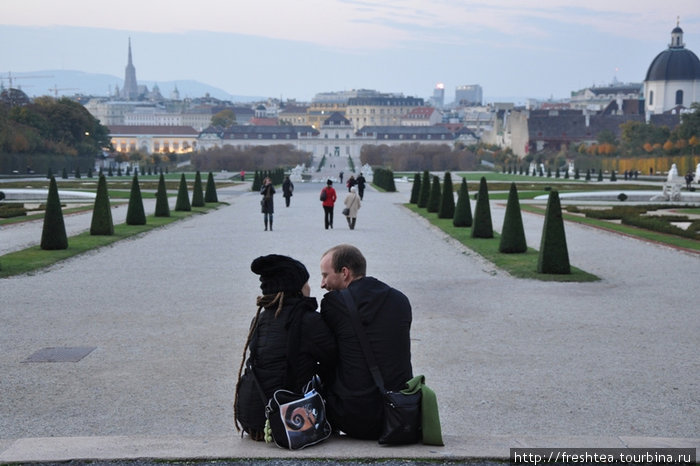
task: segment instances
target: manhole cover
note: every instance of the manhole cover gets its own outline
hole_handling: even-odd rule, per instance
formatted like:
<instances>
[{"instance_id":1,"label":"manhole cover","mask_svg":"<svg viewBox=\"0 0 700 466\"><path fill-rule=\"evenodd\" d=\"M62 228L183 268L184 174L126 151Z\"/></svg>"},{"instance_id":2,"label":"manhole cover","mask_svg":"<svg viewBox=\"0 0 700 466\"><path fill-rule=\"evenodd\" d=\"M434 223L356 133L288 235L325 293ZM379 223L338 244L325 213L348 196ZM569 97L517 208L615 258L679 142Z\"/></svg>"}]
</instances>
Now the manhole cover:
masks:
<instances>
[{"instance_id":1,"label":"manhole cover","mask_svg":"<svg viewBox=\"0 0 700 466\"><path fill-rule=\"evenodd\" d=\"M77 362L79 361L96 349L96 347L67 347L59 348L52 347L48 348L44 348L34 353L22 362Z\"/></svg>"}]
</instances>

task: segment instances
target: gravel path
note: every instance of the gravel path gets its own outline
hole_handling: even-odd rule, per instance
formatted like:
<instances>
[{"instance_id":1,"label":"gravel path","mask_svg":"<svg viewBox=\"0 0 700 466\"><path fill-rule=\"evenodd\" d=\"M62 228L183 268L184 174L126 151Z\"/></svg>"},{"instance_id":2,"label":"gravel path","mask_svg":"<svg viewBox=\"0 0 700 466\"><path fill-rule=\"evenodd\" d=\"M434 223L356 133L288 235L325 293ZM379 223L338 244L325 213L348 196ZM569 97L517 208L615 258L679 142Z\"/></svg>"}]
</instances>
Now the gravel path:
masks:
<instances>
[{"instance_id":1,"label":"gravel path","mask_svg":"<svg viewBox=\"0 0 700 466\"><path fill-rule=\"evenodd\" d=\"M350 232L337 206L334 230L323 230L323 213L318 201L319 184L298 185L289 209L277 194L274 232L264 232L258 195L237 188L219 189L219 198L231 205L64 262L35 274L0 280L0 393L0 456L20 438L140 436L229 437L236 443L231 400L243 345L259 288L248 266L255 257L270 253L289 254L309 267L313 295L322 298L318 262L324 250L344 241L358 245L368 259L368 272L405 292L413 304L412 354L415 373L423 373L439 398L443 431L447 438L618 438L623 436L700 439L700 360L697 356L700 316L696 310L700 256L586 227L565 223L571 264L601 277L597 283L553 283L511 278L401 206L410 197L410 184L398 184L399 193L383 194L367 190L355 230ZM88 347L96 349L78 363L24 363L35 351L51 347ZM40 240L40 222L0 228L1 253ZM529 245L539 248L543 216L522 213ZM89 215L66 216L71 233L89 228ZM494 228L500 231L505 206L492 201ZM317 457L329 454L325 443L312 451ZM126 206L114 210L117 223Z\"/></svg>"}]
</instances>

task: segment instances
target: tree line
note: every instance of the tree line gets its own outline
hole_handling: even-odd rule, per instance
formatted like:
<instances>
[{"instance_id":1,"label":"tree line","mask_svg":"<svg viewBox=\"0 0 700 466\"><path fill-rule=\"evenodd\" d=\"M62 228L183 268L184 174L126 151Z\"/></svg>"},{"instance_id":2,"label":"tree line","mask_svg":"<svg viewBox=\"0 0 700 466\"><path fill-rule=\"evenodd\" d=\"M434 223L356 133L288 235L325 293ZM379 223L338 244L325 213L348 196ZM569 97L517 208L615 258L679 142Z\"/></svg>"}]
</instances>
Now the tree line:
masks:
<instances>
[{"instance_id":1,"label":"tree line","mask_svg":"<svg viewBox=\"0 0 700 466\"><path fill-rule=\"evenodd\" d=\"M597 143L587 146L582 144L577 147L577 152L590 155L617 156L662 156L695 155L700 149L700 103L692 103L691 108L692 112L682 114L680 124L672 129L666 126L661 126L639 121L630 121L620 125L621 131L619 141L611 131L603 131L598 135Z\"/></svg>"},{"instance_id":2,"label":"tree line","mask_svg":"<svg viewBox=\"0 0 700 466\"><path fill-rule=\"evenodd\" d=\"M242 148L226 145L220 148L214 148L191 154L191 163L196 170L209 171L269 170L279 167L293 167L300 164L310 166L312 159L312 153L296 149L291 145L280 144L267 146L255 146Z\"/></svg>"},{"instance_id":3,"label":"tree line","mask_svg":"<svg viewBox=\"0 0 700 466\"><path fill-rule=\"evenodd\" d=\"M395 146L383 145L364 145L361 149L360 159L363 165L391 167L394 171L418 171L426 169L433 171L459 170L460 171L473 170L479 165L479 157L473 149L458 145L454 147L447 144L436 145L432 144L408 143Z\"/></svg>"},{"instance_id":4,"label":"tree line","mask_svg":"<svg viewBox=\"0 0 700 466\"><path fill-rule=\"evenodd\" d=\"M34 170L43 172L52 166L56 169L65 164L66 160L73 161L70 165L78 166L77 160L84 160L92 167L96 155L104 148L110 147L109 130L88 112L83 105L67 98L56 99L47 96L37 98L30 102L19 105L6 101L0 100L0 172Z\"/></svg>"}]
</instances>

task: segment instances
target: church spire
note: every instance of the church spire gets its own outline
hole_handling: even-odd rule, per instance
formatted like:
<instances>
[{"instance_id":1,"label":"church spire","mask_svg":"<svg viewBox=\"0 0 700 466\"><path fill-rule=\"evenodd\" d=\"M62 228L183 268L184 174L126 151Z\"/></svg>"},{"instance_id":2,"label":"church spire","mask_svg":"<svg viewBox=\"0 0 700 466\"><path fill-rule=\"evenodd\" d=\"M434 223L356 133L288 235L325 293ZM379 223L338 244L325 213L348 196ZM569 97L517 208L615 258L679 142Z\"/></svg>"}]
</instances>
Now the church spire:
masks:
<instances>
[{"instance_id":1,"label":"church spire","mask_svg":"<svg viewBox=\"0 0 700 466\"><path fill-rule=\"evenodd\" d=\"M125 75L124 84L122 90L122 98L129 100L137 100L138 96L138 85L136 80L136 76L135 67L133 66L132 57L131 42L129 37L128 44L128 63L125 70Z\"/></svg>"}]
</instances>

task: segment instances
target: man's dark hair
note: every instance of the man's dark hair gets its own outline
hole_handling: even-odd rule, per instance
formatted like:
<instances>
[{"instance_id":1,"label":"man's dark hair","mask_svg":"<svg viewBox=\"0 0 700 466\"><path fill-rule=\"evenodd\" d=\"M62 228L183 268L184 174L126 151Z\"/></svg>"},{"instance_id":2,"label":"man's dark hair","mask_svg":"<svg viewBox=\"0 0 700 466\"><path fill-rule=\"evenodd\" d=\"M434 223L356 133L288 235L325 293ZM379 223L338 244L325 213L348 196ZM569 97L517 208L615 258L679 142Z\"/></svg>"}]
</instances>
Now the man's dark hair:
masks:
<instances>
[{"instance_id":1,"label":"man's dark hair","mask_svg":"<svg viewBox=\"0 0 700 466\"><path fill-rule=\"evenodd\" d=\"M330 249L323 255L332 254L332 265L335 272L340 272L343 267L347 267L356 278L363 277L366 275L366 260L359 249L354 246L347 244L341 244Z\"/></svg>"}]
</instances>

